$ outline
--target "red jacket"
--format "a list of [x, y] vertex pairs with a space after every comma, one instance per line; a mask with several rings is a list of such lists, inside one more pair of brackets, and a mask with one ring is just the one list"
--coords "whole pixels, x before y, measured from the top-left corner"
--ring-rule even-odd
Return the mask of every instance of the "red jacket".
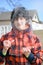
[[[15, 32], [12, 28], [11, 32], [8, 33], [2, 36], [0, 40], [0, 64], [4, 62], [4, 59], [6, 64], [7, 65], [41, 65], [43, 59], [42, 58], [43, 51], [41, 49], [41, 43], [39, 39], [37, 38], [38, 37], [31, 32], [29, 31], [22, 32], [15, 30]], [[3, 48], [3, 41], [5, 40], [14, 40], [14, 42], [12, 42], [12, 46], [11, 47], [8, 51], [6, 56], [3, 56], [2, 52]], [[35, 47], [31, 49], [31, 53], [29, 57], [27, 58], [23, 55], [22, 51], [22, 47]]]

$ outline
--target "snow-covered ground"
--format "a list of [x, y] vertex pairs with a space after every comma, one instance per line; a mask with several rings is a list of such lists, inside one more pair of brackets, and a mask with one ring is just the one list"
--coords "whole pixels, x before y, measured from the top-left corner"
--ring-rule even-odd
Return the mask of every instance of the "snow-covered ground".
[[34, 22], [32, 22], [32, 26], [33, 30], [43, 30], [43, 24], [38, 23]]

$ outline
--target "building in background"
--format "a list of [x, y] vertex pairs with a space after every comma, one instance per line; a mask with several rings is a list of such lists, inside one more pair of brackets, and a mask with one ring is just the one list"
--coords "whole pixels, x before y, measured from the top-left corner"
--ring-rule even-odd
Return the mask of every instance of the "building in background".
[[[0, 37], [4, 34], [8, 33], [11, 29], [11, 25], [10, 20], [11, 12], [3, 12], [1, 13], [0, 14]], [[32, 20], [32, 26], [33, 30], [43, 30], [43, 23], [40, 22], [37, 11], [35, 10], [29, 10], [28, 13], [29, 11], [29, 16]]]
[[33, 30], [43, 30], [43, 24], [40, 20], [38, 14], [36, 10], [29, 10], [29, 15], [32, 20], [32, 26]]
[[10, 17], [11, 13], [9, 12], [3, 12], [1, 13], [0, 14], [0, 37], [4, 34], [8, 33], [11, 29]]

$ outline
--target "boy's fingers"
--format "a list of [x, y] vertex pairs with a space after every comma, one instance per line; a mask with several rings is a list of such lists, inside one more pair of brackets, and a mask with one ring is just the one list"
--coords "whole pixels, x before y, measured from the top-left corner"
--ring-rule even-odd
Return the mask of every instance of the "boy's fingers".
[[3, 42], [4, 46], [9, 46], [10, 47], [11, 46], [11, 42], [8, 40], [6, 40]]
[[30, 52], [32, 51], [28, 48], [24, 48], [22, 49], [24, 53], [26, 52]]

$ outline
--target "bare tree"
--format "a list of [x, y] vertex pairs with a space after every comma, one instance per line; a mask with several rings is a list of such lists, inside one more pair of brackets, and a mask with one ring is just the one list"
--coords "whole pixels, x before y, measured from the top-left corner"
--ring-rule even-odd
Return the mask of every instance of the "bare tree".
[[22, 4], [21, 3], [20, 1], [22, 0], [6, 0], [6, 1], [10, 7], [11, 8], [13, 8]]

